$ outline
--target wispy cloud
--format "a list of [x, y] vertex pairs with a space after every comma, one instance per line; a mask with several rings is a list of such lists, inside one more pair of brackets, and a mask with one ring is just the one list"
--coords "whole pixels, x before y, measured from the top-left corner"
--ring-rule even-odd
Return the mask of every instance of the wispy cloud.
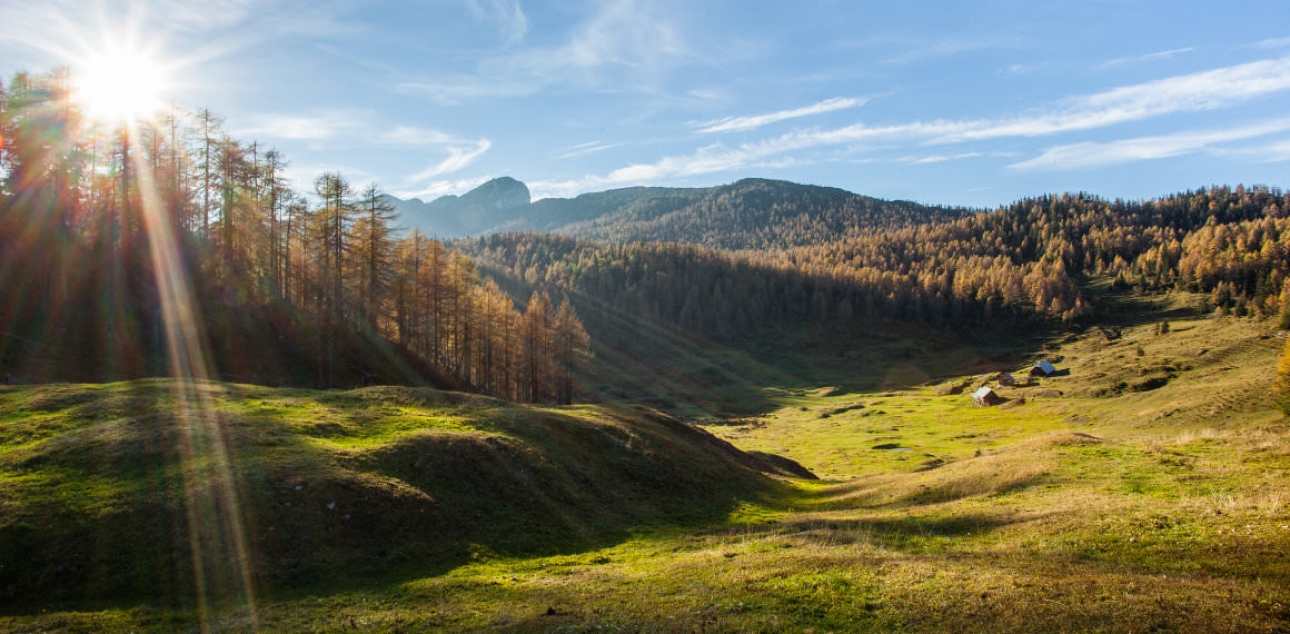
[[358, 131], [365, 126], [366, 113], [348, 110], [332, 110], [312, 115], [265, 115], [253, 118], [251, 125], [234, 130], [234, 136], [254, 138], [258, 137], [310, 141], [319, 141], [333, 138]]
[[454, 173], [468, 166], [490, 149], [492, 144], [488, 139], [481, 139], [471, 147], [451, 146], [446, 148], [449, 155], [441, 161], [407, 178], [409, 183], [422, 181], [442, 175]]
[[375, 135], [375, 140], [383, 144], [409, 146], [469, 145], [475, 142], [436, 129], [411, 126], [399, 126], [393, 129]]
[[1195, 47], [1186, 47], [1133, 56], [1123, 57], [1106, 61], [1098, 67], [1103, 69], [1145, 62], [1161, 60], [1170, 58], [1180, 54], [1194, 51]]
[[370, 172], [348, 165], [336, 163], [315, 163], [299, 164], [291, 163], [286, 166], [283, 173], [287, 181], [293, 185], [294, 189], [308, 196], [312, 196], [314, 191], [314, 184], [317, 178], [324, 173], [331, 172], [343, 174], [348, 181], [355, 184], [375, 181], [375, 176]]
[[[703, 147], [690, 154], [664, 157], [653, 163], [632, 164], [602, 175], [550, 184], [551, 189], [566, 192], [650, 182], [664, 179], [751, 168], [774, 163], [774, 158], [818, 147], [908, 143], [925, 146], [1017, 137], [1035, 137], [1094, 129], [1181, 112], [1208, 110], [1231, 106], [1257, 97], [1290, 89], [1290, 57], [1260, 61], [1137, 84], [1059, 102], [1053, 111], [1002, 119], [916, 121], [883, 126], [870, 126], [860, 123], [839, 128], [801, 130], [732, 147], [716, 144]], [[1024, 161], [1016, 166], [1025, 168], [1032, 163]], [[1163, 151], [1167, 143], [1162, 141], [1157, 151]], [[1151, 152], [1144, 146], [1139, 152]]]
[[1015, 63], [1001, 69], [1001, 72], [1008, 75], [1025, 75], [1047, 69], [1051, 67], [1051, 63], [1046, 61], [1041, 61], [1037, 62]]
[[523, 39], [528, 29], [528, 22], [518, 0], [467, 0], [467, 6], [474, 17], [492, 24], [497, 28], [499, 36], [506, 45], [514, 45]]
[[1092, 129], [1179, 112], [1210, 110], [1226, 107], [1263, 95], [1290, 89], [1290, 58], [1260, 61], [1128, 86], [1069, 100], [1066, 107], [1052, 114], [1042, 114], [1006, 120], [949, 123], [932, 126], [941, 130], [934, 135], [940, 141], [974, 140], [1014, 136], [1038, 136], [1063, 132]]
[[407, 178], [405, 182], [414, 183], [459, 171], [472, 164], [493, 146], [488, 138], [465, 138], [436, 129], [412, 126], [400, 126], [382, 131], [372, 124], [368, 113], [353, 111], [332, 111], [312, 116], [299, 116], [287, 115], [256, 118], [254, 125], [236, 130], [235, 136], [255, 138], [283, 139], [322, 143], [326, 141], [344, 140], [348, 142], [370, 143], [375, 145], [422, 149], [447, 155]]
[[782, 121], [862, 106], [867, 102], [868, 98], [847, 98], [835, 97], [808, 106], [759, 115], [736, 117], [727, 117], [713, 121], [694, 124], [700, 133], [716, 133], [751, 130], [770, 124]]
[[881, 60], [881, 64], [906, 64], [933, 58], [948, 57], [973, 52], [1002, 48], [1013, 44], [994, 39], [949, 39], [929, 44], [923, 44], [897, 55], [887, 57]]
[[405, 94], [418, 94], [445, 105], [481, 98], [531, 95], [551, 86], [572, 84], [587, 88], [652, 91], [676, 66], [713, 57], [695, 52], [693, 43], [701, 40], [683, 33], [666, 7], [656, 3], [637, 0], [615, 0], [597, 5], [597, 12], [574, 29], [566, 41], [559, 46], [516, 49], [507, 54], [481, 60], [475, 72], [443, 75], [397, 84], [396, 90]]
[[1105, 143], [1086, 142], [1057, 146], [1032, 159], [1012, 164], [1010, 168], [1022, 170], [1070, 170], [1096, 168], [1139, 161], [1174, 157], [1198, 152], [1219, 144], [1262, 136], [1290, 130], [1290, 120], [1283, 119], [1250, 126], [1208, 131], [1192, 131], [1174, 134], [1126, 139]]
[[1255, 48], [1269, 50], [1290, 47], [1290, 37], [1282, 37], [1280, 38], [1276, 38], [1266, 39], [1246, 45], [1250, 48]]
[[951, 155], [934, 155], [909, 159], [910, 163], [914, 165], [939, 163], [949, 161], [968, 159], [986, 156], [984, 152], [968, 152]]
[[1285, 139], [1272, 142], [1237, 148], [1216, 148], [1210, 151], [1215, 154], [1222, 156], [1236, 157], [1256, 163], [1262, 163], [1285, 162], [1290, 161], [1290, 139]]
[[588, 155], [621, 146], [621, 144], [613, 143], [603, 143], [599, 141], [594, 141], [580, 144], [567, 148], [559, 154], [557, 154], [554, 158], [562, 160]]
[[471, 179], [431, 181], [420, 188], [393, 192], [394, 196], [404, 199], [419, 198], [423, 200], [430, 200], [447, 195], [458, 195], [469, 191], [490, 180], [492, 176], [486, 176]]

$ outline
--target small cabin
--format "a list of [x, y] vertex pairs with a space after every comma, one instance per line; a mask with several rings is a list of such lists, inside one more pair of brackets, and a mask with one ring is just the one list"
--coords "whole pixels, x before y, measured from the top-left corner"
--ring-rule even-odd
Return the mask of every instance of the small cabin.
[[1018, 383], [1011, 373], [1005, 371], [1001, 371], [991, 376], [990, 380], [995, 382], [998, 386], [1007, 387], [1015, 386]]
[[978, 406], [987, 407], [995, 405], [1002, 401], [1001, 397], [990, 387], [985, 386], [976, 390], [972, 396], [974, 404]]
[[1045, 377], [1053, 375], [1056, 371], [1055, 367], [1047, 360], [1043, 360], [1033, 366], [1030, 370], [1029, 375], [1032, 377]]

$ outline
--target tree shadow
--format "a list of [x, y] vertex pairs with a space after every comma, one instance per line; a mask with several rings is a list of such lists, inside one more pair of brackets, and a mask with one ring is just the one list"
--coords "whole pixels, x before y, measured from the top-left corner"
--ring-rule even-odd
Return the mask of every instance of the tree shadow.
[[[696, 527], [719, 523], [745, 501], [774, 497], [785, 486], [758, 473], [745, 455], [703, 431], [645, 409], [618, 407], [608, 416], [581, 417], [561, 410], [507, 405], [494, 399], [414, 388], [378, 388], [328, 395], [213, 383], [197, 385], [217, 404], [213, 416], [226, 444], [237, 495], [216, 501], [215, 512], [239, 517], [258, 595], [268, 598], [363, 589], [443, 574], [466, 563], [496, 557], [529, 557], [580, 553], [623, 542], [641, 527]], [[146, 380], [108, 386], [90, 399], [78, 394], [52, 399], [44, 406], [52, 413], [86, 418], [86, 423], [14, 459], [0, 460], [0, 470], [21, 472], [52, 480], [39, 500], [24, 499], [0, 529], [0, 610], [28, 615], [52, 605], [84, 606], [89, 600], [192, 611], [196, 594], [194, 556], [194, 497], [218, 494], [184, 477], [215, 454], [186, 459], [180, 444], [186, 427], [175, 415], [171, 380]], [[286, 397], [335, 406], [340, 413], [366, 402], [422, 403], [433, 413], [452, 402], [462, 418], [452, 425], [405, 433], [379, 443], [334, 445], [331, 438], [301, 432], [310, 423], [273, 402]], [[100, 488], [84, 490], [87, 480]]]

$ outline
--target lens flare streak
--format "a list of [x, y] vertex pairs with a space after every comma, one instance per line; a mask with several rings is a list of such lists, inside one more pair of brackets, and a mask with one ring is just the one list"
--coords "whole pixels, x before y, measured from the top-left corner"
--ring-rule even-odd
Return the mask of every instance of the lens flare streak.
[[189, 539], [198, 606], [204, 632], [209, 628], [213, 611], [225, 607], [244, 610], [252, 629], [259, 629], [250, 556], [236, 477], [230, 455], [230, 436], [211, 400], [212, 390], [219, 389], [210, 367], [205, 342], [199, 330], [190, 286], [180, 254], [180, 245], [159, 194], [155, 178], [146, 160], [136, 153], [133, 161], [142, 211], [162, 311], [170, 372], [173, 377]]

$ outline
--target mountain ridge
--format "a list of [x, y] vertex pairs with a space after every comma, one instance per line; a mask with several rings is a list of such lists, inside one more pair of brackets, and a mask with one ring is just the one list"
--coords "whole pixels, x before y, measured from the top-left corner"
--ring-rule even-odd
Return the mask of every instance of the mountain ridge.
[[573, 198], [548, 198], [532, 201], [526, 186], [513, 178], [503, 177], [487, 182], [461, 196], [444, 196], [428, 202], [389, 197], [409, 228], [444, 238], [471, 237], [502, 233], [529, 232], [556, 233], [609, 242], [654, 241], [694, 243], [728, 250], [785, 248], [851, 236], [871, 228], [900, 226], [955, 218], [974, 211], [969, 208], [930, 206], [909, 201], [877, 199], [838, 188], [748, 177], [728, 184], [702, 188], [631, 187], [586, 193]]

